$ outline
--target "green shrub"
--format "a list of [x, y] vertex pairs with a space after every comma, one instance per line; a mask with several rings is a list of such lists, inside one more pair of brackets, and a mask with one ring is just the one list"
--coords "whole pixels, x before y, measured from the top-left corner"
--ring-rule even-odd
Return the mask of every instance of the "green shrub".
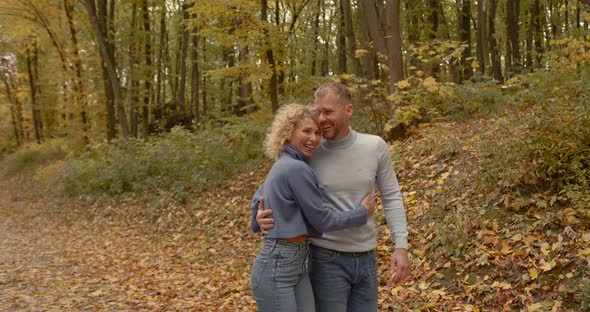
[[170, 133], [163, 133], [151, 138], [147, 141], [137, 140], [107, 144], [98, 144], [90, 147], [78, 157], [70, 159], [64, 162], [54, 180], [63, 194], [69, 196], [109, 194], [114, 195], [132, 192], [166, 191], [181, 199], [191, 190], [199, 190], [225, 184], [226, 180], [237, 173], [248, 168], [262, 158], [262, 139], [269, 123], [269, 115], [253, 114], [249, 117], [224, 120], [225, 126], [220, 128], [203, 130], [198, 135], [179, 127], [172, 129]]
[[[589, 196], [590, 164], [590, 116], [589, 81], [577, 80], [575, 76], [568, 79], [559, 72], [546, 72], [520, 77], [516, 83], [528, 86], [520, 94], [524, 100], [524, 107], [499, 121], [504, 124], [496, 132], [487, 134], [483, 139], [487, 144], [482, 144], [480, 164], [483, 170], [483, 189], [492, 187], [498, 189], [501, 193], [516, 192], [523, 195], [543, 194], [535, 200], [537, 206], [546, 207], [558, 201], [567, 201], [580, 208], [587, 208]], [[528, 201], [512, 202], [512, 207], [519, 208], [527, 205]], [[560, 76], [568, 80], [555, 79]]]
[[346, 76], [346, 82], [355, 92], [355, 107], [365, 122], [355, 122], [370, 130], [366, 132], [379, 134], [389, 139], [404, 137], [409, 129], [418, 124], [439, 121], [457, 121], [480, 117], [488, 117], [493, 116], [514, 104], [515, 100], [514, 94], [515, 90], [498, 86], [493, 80], [474, 83], [469, 81], [462, 85], [438, 82], [434, 77], [424, 77], [422, 72], [417, 72], [416, 74], [398, 82], [396, 91], [390, 95], [388, 85], [381, 81], [370, 81], [349, 75]]
[[4, 160], [6, 164], [6, 175], [13, 175], [25, 171], [29, 171], [37, 168], [52, 161], [63, 159], [66, 155], [68, 150], [72, 148], [65, 140], [55, 139], [42, 144], [30, 143], [20, 148], [15, 152], [5, 158]]

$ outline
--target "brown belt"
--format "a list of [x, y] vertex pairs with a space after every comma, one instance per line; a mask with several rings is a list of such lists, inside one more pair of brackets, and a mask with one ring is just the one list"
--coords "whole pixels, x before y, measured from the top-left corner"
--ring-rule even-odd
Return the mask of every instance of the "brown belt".
[[307, 240], [307, 236], [305, 235], [299, 235], [299, 236], [288, 238], [280, 238], [280, 240], [281, 240], [293, 243], [305, 243]]

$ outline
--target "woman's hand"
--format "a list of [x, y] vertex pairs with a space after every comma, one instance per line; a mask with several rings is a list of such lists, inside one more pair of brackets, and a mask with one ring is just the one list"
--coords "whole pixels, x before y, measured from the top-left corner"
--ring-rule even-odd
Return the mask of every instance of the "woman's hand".
[[368, 193], [363, 199], [361, 203], [368, 211], [368, 215], [370, 216], [374, 215], [374, 214], [376, 210], [376, 204], [374, 198], [373, 193]]

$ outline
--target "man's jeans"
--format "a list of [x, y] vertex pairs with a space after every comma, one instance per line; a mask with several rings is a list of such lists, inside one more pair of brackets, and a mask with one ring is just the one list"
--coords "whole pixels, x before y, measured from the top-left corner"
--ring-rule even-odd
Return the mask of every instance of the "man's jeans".
[[315, 299], [316, 312], [353, 312], [368, 311], [373, 312], [377, 311], [378, 295], [378, 290], [376, 266], [376, 258], [373, 251], [365, 253], [347, 253], [330, 250], [311, 245], [311, 256], [310, 277]]
[[251, 276], [251, 286], [257, 305], [258, 311], [270, 312], [273, 311], [314, 311], [314, 299], [309, 278], [309, 273], [307, 267], [307, 259], [309, 255], [309, 243], [303, 243], [299, 244], [273, 239], [265, 239], [263, 246], [254, 263]]

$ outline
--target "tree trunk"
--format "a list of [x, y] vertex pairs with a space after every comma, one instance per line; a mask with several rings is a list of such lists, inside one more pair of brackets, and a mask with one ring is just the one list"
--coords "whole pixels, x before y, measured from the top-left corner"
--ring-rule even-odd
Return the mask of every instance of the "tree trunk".
[[477, 44], [477, 57], [479, 65], [479, 70], [481, 74], [485, 75], [486, 71], [486, 65], [487, 67], [489, 62], [488, 59], [488, 38], [487, 27], [486, 0], [478, 0], [478, 18], [477, 25], [478, 23], [477, 34], [478, 41]]
[[533, 46], [534, 30], [535, 18], [534, 1], [530, 6], [528, 11], [529, 15], [529, 23], [527, 31], [526, 44], [526, 48], [523, 54], [524, 61], [525, 67], [529, 72], [532, 71], [533, 65]]
[[570, 26], [569, 23], [570, 23], [569, 18], [569, 5], [568, 0], [565, 0], [564, 7], [564, 28], [565, 32], [567, 32]]
[[263, 31], [265, 35], [266, 53], [266, 57], [271, 69], [271, 76], [269, 84], [270, 95], [271, 101], [271, 107], [273, 114], [277, 111], [279, 106], [278, 101], [278, 83], [277, 70], [274, 56], [273, 51], [270, 45], [269, 30], [265, 27], [268, 27], [268, 5], [267, 0], [261, 0], [261, 20], [263, 24]]
[[[428, 14], [428, 20], [430, 24], [430, 30], [428, 34], [428, 39], [432, 41], [438, 39], [439, 35], [439, 27], [440, 21], [439, 12], [442, 16], [443, 13], [442, 10], [438, 11], [437, 7], [442, 6], [438, 0], [429, 0], [428, 3], [429, 7]], [[433, 62], [430, 69], [430, 74], [434, 77], [438, 77], [439, 71], [440, 71], [440, 67], [438, 62]]]
[[471, 28], [470, 23], [471, 15], [470, 0], [463, 0], [461, 6], [459, 13], [460, 26], [459, 30], [461, 41], [468, 45], [465, 49], [462, 54], [461, 61], [463, 68], [463, 74], [462, 81], [470, 79], [473, 73], [470, 60], [471, 54]]
[[342, 5], [342, 1], [340, 1], [339, 11], [338, 36], [337, 44], [338, 62], [338, 73], [343, 74], [347, 72], [346, 46], [346, 37], [345, 33], [346, 33], [345, 29], [346, 27], [344, 14], [344, 6]]
[[[85, 0], [85, 4], [97, 43], [101, 57], [105, 65], [113, 95], [114, 105], [117, 111], [122, 134], [126, 141], [129, 136], [129, 130], [127, 118], [122, 101], [122, 97], [119, 79], [116, 69], [114, 54], [108, 46], [107, 32], [103, 32], [106, 28], [106, 15], [102, 15], [99, 10], [99, 15], [97, 15], [97, 9], [94, 0]], [[99, 0], [99, 7], [106, 6], [105, 0]]]
[[350, 3], [350, 0], [341, 0], [341, 5], [343, 9], [343, 13], [346, 33], [346, 37], [348, 54], [353, 66], [353, 70], [354, 74], [358, 76], [362, 75], [362, 70], [359, 58], [356, 55], [356, 51], [357, 49], [355, 35], [353, 27], [352, 11]]
[[534, 0], [533, 2], [534, 8], [533, 6], [534, 24], [533, 24], [535, 31], [535, 47], [536, 65], [537, 69], [542, 67], [542, 59], [544, 50], [543, 47], [543, 33], [541, 23], [542, 18], [541, 13], [542, 11], [540, 5], [539, 0]]
[[78, 47], [78, 32], [75, 26], [73, 17], [74, 3], [69, 0], [64, 0], [64, 8], [68, 22], [72, 42], [73, 66], [74, 64], [75, 77], [73, 85], [74, 93], [74, 102], [79, 105], [80, 118], [82, 126], [83, 136], [83, 140], [87, 145], [89, 142], [88, 133], [90, 129], [90, 125], [88, 119], [88, 102], [85, 93], [85, 89], [83, 77], [83, 69], [80, 55]]
[[519, 42], [519, 28], [518, 24], [520, 9], [520, 0], [507, 0], [506, 16], [507, 38], [507, 60], [506, 64], [507, 72], [506, 77], [511, 77], [513, 73], [517, 74], [521, 72], [522, 65], [521, 60]]
[[138, 29], [137, 15], [138, 17], [137, 3], [133, 1], [131, 12], [130, 36], [128, 56], [129, 54], [129, 67], [127, 79], [128, 81], [128, 102], [130, 121], [130, 135], [137, 138], [138, 126], [137, 128], [138, 122], [139, 91], [139, 77], [140, 65], [138, 59], [139, 41], [137, 27]]
[[163, 95], [163, 91], [167, 87], [164, 80], [163, 69], [165, 65], [164, 60], [165, 46], [167, 45], [166, 34], [166, 7], [164, 2], [160, 7], [161, 12], [160, 19], [160, 28], [159, 45], [157, 59], [156, 84], [156, 100], [155, 104], [160, 108], [164, 107], [166, 103], [166, 99]]
[[386, 22], [387, 32], [386, 43], [388, 52], [390, 72], [389, 82], [390, 86], [390, 91], [392, 94], [395, 90], [395, 84], [404, 79], [403, 70], [403, 59], [401, 45], [402, 45], [401, 32], [401, 18], [400, 14], [401, 4], [401, 0], [388, 0], [386, 13], [387, 15]]
[[145, 71], [143, 76], [144, 86], [143, 105], [141, 110], [142, 116], [142, 129], [141, 134], [142, 138], [147, 139], [149, 131], [149, 116], [150, 100], [153, 94], [152, 77], [153, 77], [152, 58], [151, 35], [150, 18], [150, 14], [148, 9], [147, 0], [143, 0], [142, 5], [143, 20], [144, 40]]
[[551, 34], [551, 39], [554, 39], [558, 37], [560, 32], [559, 29], [560, 21], [559, 9], [559, 5], [558, 1], [550, 0], [549, 0], [548, 5], [549, 19], [548, 17]]
[[10, 106], [13, 128], [17, 146], [23, 145], [24, 141], [24, 133], [22, 111], [22, 107], [19, 101], [16, 97], [14, 93], [16, 89], [12, 82], [15, 71], [13, 71], [10, 65], [2, 60], [1, 59], [4, 71], [0, 75], [5, 87], [6, 98]]
[[376, 80], [378, 75], [377, 74], [378, 70], [377, 65], [376, 51], [372, 46], [371, 37], [369, 28], [369, 21], [367, 17], [367, 13], [364, 5], [361, 2], [359, 5], [359, 14], [360, 16], [363, 45], [363, 47], [368, 53], [364, 56], [363, 56], [365, 67], [363, 70], [363, 77], [370, 80]]
[[495, 27], [495, 21], [497, 5], [497, 0], [489, 0], [489, 16], [488, 23], [489, 37], [490, 43], [489, 41], [491, 57], [492, 74], [494, 78], [497, 82], [503, 82], [503, 79], [501, 69], [501, 64], [500, 55], [498, 51], [496, 36]]
[[191, 60], [192, 65], [191, 68], [191, 106], [194, 113], [195, 118], [197, 122], [200, 120], [200, 87], [201, 75], [199, 66], [198, 35], [198, 28], [194, 27], [192, 31], [192, 37]]
[[31, 43], [27, 47], [26, 51], [27, 57], [27, 69], [29, 81], [31, 102], [31, 113], [35, 138], [35, 139], [38, 144], [41, 144], [42, 136], [42, 124], [39, 104], [37, 100], [38, 74], [38, 49], [37, 45], [36, 38], [33, 38]]
[[581, 11], [583, 11], [579, 8], [584, 4], [582, 4], [582, 0], [578, 0], [578, 4], [576, 6], [576, 28], [580, 28], [581, 16]]
[[[408, 38], [408, 44], [417, 48], [421, 45], [420, 31], [421, 31], [420, 25], [419, 18], [422, 13], [423, 12], [419, 12], [418, 5], [420, 5], [419, 1], [411, 0], [405, 0], [405, 10]], [[408, 64], [409, 66], [414, 68], [412, 71], [427, 70], [421, 66], [425, 63], [423, 63], [420, 58], [421, 57], [412, 53], [409, 57]], [[432, 18], [432, 14], [428, 17]], [[429, 33], [429, 39], [430, 37], [431, 33]]]
[[320, 12], [321, 12], [320, 8], [322, 7], [323, 0], [318, 0], [317, 5], [317, 9], [315, 10], [313, 24], [313, 48], [311, 52], [311, 62], [310, 75], [315, 76], [317, 72], [317, 52], [319, 48], [319, 39], [318, 41], [319, 34]]
[[[252, 108], [253, 100], [252, 95], [253, 89], [252, 82], [247, 80], [247, 74], [242, 73], [239, 77], [238, 98], [238, 102], [234, 109], [234, 114], [238, 116], [243, 116], [244, 114], [252, 112]], [[239, 61], [242, 65], [247, 62], [247, 56], [249, 53], [248, 45], [240, 49], [239, 56]]]
[[387, 73], [387, 80], [389, 83], [389, 90], [392, 94], [395, 90], [395, 84], [399, 81], [403, 79], [403, 61], [401, 51], [401, 35], [400, 8], [401, 4], [400, 0], [387, 0], [384, 9], [381, 2], [373, 0], [362, 1], [364, 17], [369, 31], [370, 37], [373, 41], [375, 47], [376, 53], [383, 56], [381, 62], [389, 67], [389, 73]]
[[[236, 105], [233, 106], [233, 111], [234, 115], [238, 116], [242, 116], [252, 111], [252, 106], [253, 102], [252, 95], [253, 89], [252, 82], [248, 80], [248, 74], [244, 72], [240, 72], [238, 79], [238, 89], [237, 91], [238, 97]], [[247, 56], [249, 55], [249, 48], [247, 44], [245, 44], [239, 48], [238, 55], [238, 64], [246, 64], [248, 60]], [[234, 25], [235, 29], [241, 29], [243, 21], [238, 17], [234, 17]], [[242, 37], [237, 40], [243, 42], [245, 38]]]
[[[221, 85], [220, 90], [223, 90], [221, 103], [222, 105], [222, 112], [230, 112], [232, 111], [234, 91], [234, 78], [225, 76], [221, 80]], [[224, 47], [223, 50], [223, 57], [222, 55], [223, 63], [225, 68], [231, 68], [235, 66], [235, 54], [233, 46], [231, 47]]]
[[[208, 101], [207, 94], [208, 96], [207, 87], [207, 76], [203, 74], [202, 91], [202, 104], [203, 118], [207, 118], [208, 106]], [[203, 38], [202, 46], [203, 52], [203, 64], [207, 64], [208, 60], [207, 59], [207, 42], [206, 38]]]
[[[281, 58], [282, 55], [284, 55], [283, 47], [279, 44], [278, 53], [274, 55], [275, 68], [274, 70], [277, 76], [277, 86], [279, 95], [285, 95], [285, 84], [284, 86], [285, 78], [285, 74], [283, 61]], [[275, 0], [275, 24], [277, 28], [281, 27], [282, 25], [280, 18], [280, 0]]]
[[[322, 53], [322, 57], [320, 65], [321, 71], [321, 76], [327, 76], [330, 71], [330, 51], [332, 50], [330, 47], [331, 41], [324, 37], [324, 41]], [[333, 29], [332, 20], [333, 22], [332, 16], [327, 16], [328, 11], [326, 3], [324, 3], [321, 9], [322, 13], [322, 17], [325, 25], [324, 26], [325, 29]], [[326, 36], [331, 37], [330, 34]]]
[[187, 112], [186, 108], [185, 97], [186, 81], [187, 71], [187, 67], [186, 60], [188, 55], [189, 41], [189, 33], [188, 29], [187, 24], [189, 20], [188, 5], [189, 4], [185, 3], [182, 8], [183, 14], [183, 23], [181, 23], [182, 31], [182, 50], [180, 58], [180, 77], [177, 102], [181, 113], [184, 114]]

